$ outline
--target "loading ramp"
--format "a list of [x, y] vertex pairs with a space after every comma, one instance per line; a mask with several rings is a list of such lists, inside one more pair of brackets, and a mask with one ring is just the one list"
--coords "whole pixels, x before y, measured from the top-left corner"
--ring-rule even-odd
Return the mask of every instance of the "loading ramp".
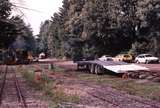
[[93, 60], [89, 61], [79, 61], [75, 62], [77, 63], [77, 69], [85, 69], [89, 70], [90, 73], [100, 74], [103, 73], [104, 68], [106, 70], [108, 70], [114, 73], [118, 73], [117, 74], [130, 72], [133, 71], [131, 72], [138, 71], [149, 71], [149, 69], [145, 67], [134, 64], [131, 64], [119, 61], [104, 61], [96, 60]]

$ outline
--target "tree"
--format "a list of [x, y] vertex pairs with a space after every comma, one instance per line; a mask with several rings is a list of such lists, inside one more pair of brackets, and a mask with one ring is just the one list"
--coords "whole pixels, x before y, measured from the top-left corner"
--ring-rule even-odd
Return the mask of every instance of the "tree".
[[[12, 42], [15, 48], [16, 50], [16, 48], [23, 49], [31, 51], [34, 51], [35, 46], [35, 42], [32, 32], [32, 28], [31, 30], [30, 25], [26, 25], [24, 21], [18, 16], [14, 16], [10, 19], [13, 21], [15, 25], [14, 29], [12, 31], [12, 36], [13, 34], [15, 38], [11, 43], [12, 45]], [[17, 44], [18, 43], [20, 44]]]
[[49, 32], [48, 31], [50, 26], [50, 22], [51, 21], [47, 20], [43, 23], [41, 23], [39, 37], [37, 38], [41, 39], [39, 41], [39, 45], [42, 47], [39, 47], [39, 52], [40, 50], [39, 54], [40, 52], [44, 52], [49, 53], [47, 52], [48, 50], [48, 44], [49, 46], [48, 39], [49, 41], [48, 36]]
[[[9, 2], [9, 0], [0, 0], [0, 18], [2, 20], [2, 19], [7, 19], [11, 13], [11, 6], [12, 6], [11, 3]], [[4, 21], [4, 20], [3, 21]]]
[[158, 56], [160, 56], [159, 47], [160, 49], [159, 42], [160, 42], [159, 35], [159, 29], [160, 31], [159, 24], [159, 18], [158, 14], [160, 13], [159, 10], [159, 6], [160, 2], [156, 0], [149, 0], [147, 1], [143, 0], [138, 2], [137, 10], [137, 14], [136, 14], [139, 20], [139, 25], [137, 31], [137, 35], [138, 35], [135, 43], [133, 43], [132, 52], [137, 53], [145, 53], [149, 52], [154, 54]]
[[14, 26], [14, 24], [9, 23], [11, 22], [8, 18], [11, 12], [11, 2], [10, 4], [9, 0], [0, 0], [0, 26], [1, 24], [0, 29], [0, 46], [1, 48], [7, 46], [7, 40], [9, 40], [9, 43], [12, 39], [12, 36], [9, 34], [8, 33], [10, 32], [10, 28], [13, 28]]
[[159, 43], [160, 41], [160, 24], [159, 26], [160, 22], [160, 6], [159, 8], [160, 2], [158, 1], [156, 2], [154, 2], [153, 5], [153, 9], [151, 10], [147, 13], [147, 17], [146, 20], [148, 25], [150, 29], [149, 32], [150, 32], [149, 36], [151, 45], [150, 44], [151, 48], [150, 46], [150, 51], [156, 55], [156, 56], [160, 56], [160, 51], [159, 53], [160, 47]]
[[159, 26], [156, 24], [159, 23], [159, 8], [158, 10], [159, 5], [159, 1], [155, 0], [140, 0], [142, 1], [136, 0], [63, 0], [63, 5], [58, 13], [54, 13], [51, 20], [51, 25], [45, 30], [47, 34], [46, 39], [50, 41], [45, 41], [50, 45], [49, 52], [52, 56], [67, 56], [71, 58], [78, 56], [85, 56], [83, 57], [99, 55], [100, 56], [104, 54], [116, 55], [116, 54], [129, 51], [131, 49], [132, 52], [140, 53], [145, 52], [154, 52], [158, 51], [159, 46], [158, 45], [159, 41], [157, 41], [159, 36]]

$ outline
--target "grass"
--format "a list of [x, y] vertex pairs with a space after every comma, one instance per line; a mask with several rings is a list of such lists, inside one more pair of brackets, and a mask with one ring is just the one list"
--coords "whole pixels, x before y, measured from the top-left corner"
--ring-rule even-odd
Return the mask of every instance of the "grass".
[[[88, 81], [94, 82], [100, 85], [107, 85], [118, 90], [127, 92], [128, 93], [132, 95], [135, 95], [140, 96], [144, 98], [149, 98], [153, 100], [160, 101], [160, 84], [155, 82], [148, 82], [150, 81], [143, 83], [138, 83], [138, 80], [134, 79], [123, 79], [119, 77], [113, 75], [109, 75], [105, 74], [106, 75], [100, 75], [90, 74], [82, 72], [71, 72], [73, 73], [77, 73], [75, 74], [76, 76], [79, 80]], [[53, 71], [64, 73], [64, 75], [66, 74], [64, 70], [65, 69], [63, 69], [59, 67], [55, 67], [54, 69], [56, 69]]]
[[[35, 82], [35, 75], [34, 70], [31, 69], [31, 70], [26, 69], [22, 68], [18, 68], [18, 71], [21, 72], [22, 76], [26, 79], [26, 81], [30, 87], [31, 87], [38, 91], [42, 92], [44, 96], [43, 99], [48, 100], [49, 104], [49, 108], [58, 108], [58, 105], [63, 102], [76, 103], [80, 102], [79, 101], [79, 97], [76, 95], [66, 95], [63, 90], [59, 90], [55, 89], [56, 84], [54, 80], [49, 79], [47, 75], [43, 72], [42, 73], [41, 79], [37, 82], [36, 80]], [[58, 69], [60, 68], [55, 68]]]
[[[99, 85], [106, 85], [121, 91], [124, 91], [132, 95], [140, 96], [145, 98], [149, 98], [153, 100], [160, 101], [160, 84], [155, 82], [145, 82], [133, 79], [123, 79], [119, 77], [113, 75], [109, 75], [105, 74], [106, 75], [100, 75], [90, 74], [82, 72], [72, 72], [77, 79], [79, 80], [86, 81], [90, 81], [95, 83]], [[48, 100], [51, 100], [51, 108], [56, 108], [60, 102], [69, 102], [78, 103], [79, 99], [79, 97], [75, 95], [71, 96], [67, 96], [63, 91], [64, 90], [57, 90], [52, 87], [55, 87], [50, 85], [55, 85], [55, 83], [53, 80], [49, 81], [51, 80], [47, 81], [47, 84], [42, 83], [41, 82], [39, 86], [35, 87], [39, 89], [43, 89], [45, 85], [45, 90], [42, 91], [45, 91], [45, 96], [47, 96]], [[34, 88], [35, 86], [33, 82], [33, 71], [31, 70], [29, 71], [27, 71], [24, 75], [30, 84], [33, 85]], [[53, 71], [57, 73], [59, 72], [65, 75], [68, 73], [65, 73], [64, 69], [58, 67], [54, 67]], [[46, 82], [47, 79], [45, 75], [43, 79], [44, 81], [42, 82]], [[30, 75], [25, 75], [25, 74], [29, 74]]]
[[111, 86], [111, 87], [121, 91], [124, 91], [132, 95], [135, 95], [140, 96], [145, 98], [149, 98], [153, 100], [160, 101], [160, 84], [155, 82], [148, 82], [150, 81], [143, 83], [138, 83], [138, 81], [134, 79], [123, 79], [115, 76], [109, 75], [102, 75], [98, 76], [93, 74], [87, 74], [81, 73], [83, 74], [78, 74], [78, 79], [85, 81], [91, 81], [101, 85], [106, 85], [104, 84]]
[[60, 72], [64, 72], [64, 69], [53, 65], [54, 64], [49, 64], [48, 66], [48, 70], [53, 71]]

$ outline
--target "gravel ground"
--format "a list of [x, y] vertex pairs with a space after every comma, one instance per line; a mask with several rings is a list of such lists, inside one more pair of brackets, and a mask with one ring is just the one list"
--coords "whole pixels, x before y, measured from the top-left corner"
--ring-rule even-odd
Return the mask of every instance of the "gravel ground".
[[57, 84], [57, 88], [62, 88], [65, 92], [67, 94], [72, 94], [79, 95], [80, 97], [80, 101], [78, 105], [72, 104], [64, 104], [61, 106], [68, 106], [68, 105], [72, 108], [160, 108], [160, 102], [142, 98], [137, 96], [127, 94], [126, 92], [119, 91], [110, 87], [111, 86], [103, 85], [104, 86], [95, 84], [93, 82], [81, 81], [80, 81], [73, 76], [75, 75], [70, 74], [71, 71], [76, 69], [76, 65], [71, 61], [63, 61], [59, 62], [59, 61], [57, 62], [53, 62], [55, 65], [65, 69], [65, 72], [68, 72], [69, 75], [67, 77], [65, 74], [65, 76], [58, 74], [51, 75], [50, 77], [58, 82]]

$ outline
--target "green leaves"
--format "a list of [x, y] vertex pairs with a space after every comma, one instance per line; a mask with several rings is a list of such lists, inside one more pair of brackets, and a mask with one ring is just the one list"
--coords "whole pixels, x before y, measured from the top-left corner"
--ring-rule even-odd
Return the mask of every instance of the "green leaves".
[[[34, 44], [34, 40], [33, 36], [32, 31], [29, 25], [26, 25], [24, 21], [19, 17], [21, 16], [12, 16], [12, 17], [10, 16], [12, 7], [11, 7], [12, 5], [9, 0], [0, 0], [0, 48], [7, 48], [11, 46], [12, 46], [12, 44], [16, 41], [17, 37], [21, 37], [25, 40], [27, 45], [26, 46], [27, 48], [25, 49], [33, 49]], [[30, 43], [28, 45], [28, 42], [32, 42]]]
[[10, 4], [9, 0], [0, 0], [0, 19], [4, 19], [8, 18], [11, 12], [11, 2]]
[[[91, 55], [93, 56], [98, 55], [100, 56], [104, 54], [108, 54], [115, 55], [121, 52], [128, 51], [132, 48], [132, 49], [138, 53], [141, 52], [134, 49], [143, 49], [144, 52], [150, 51], [154, 52], [151, 47], [156, 47], [153, 49], [158, 49], [156, 43], [158, 43], [155, 38], [151, 42], [150, 40], [154, 37], [153, 34], [160, 34], [159, 31], [160, 30], [159, 23], [159, 2], [156, 0], [147, 0], [149, 1], [144, 0], [138, 1], [140, 0], [63, 0], [63, 5], [61, 9], [60, 7], [60, 12], [56, 13], [52, 17], [51, 26], [48, 27], [46, 23], [43, 24], [41, 30], [40, 35], [42, 38], [42, 40], [46, 40], [47, 47], [52, 56], [62, 56], [66, 55], [69, 57], [74, 58], [74, 56], [87, 56]], [[144, 43], [149, 42], [149, 44], [145, 45], [140, 43]]]

